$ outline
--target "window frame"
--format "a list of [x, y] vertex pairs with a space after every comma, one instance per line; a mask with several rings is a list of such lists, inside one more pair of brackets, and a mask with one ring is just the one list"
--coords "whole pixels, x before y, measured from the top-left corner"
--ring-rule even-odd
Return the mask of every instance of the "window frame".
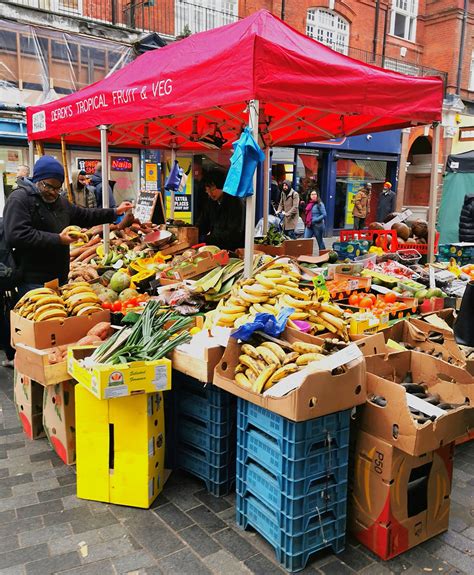
[[[316, 40], [336, 51], [343, 54], [348, 55], [349, 51], [350, 33], [350, 22], [339, 13], [333, 10], [322, 7], [313, 7], [307, 9], [306, 16], [306, 35], [311, 38]], [[323, 18], [332, 19], [333, 24], [329, 26], [325, 23]], [[341, 30], [341, 24], [345, 29]], [[337, 41], [342, 38], [343, 42]]]
[[[390, 35], [403, 40], [414, 43], [416, 42], [417, 22], [419, 11], [419, 0], [393, 0], [392, 2], [390, 24]], [[397, 15], [402, 15], [405, 19], [404, 32], [404, 36], [401, 36], [395, 33], [395, 24]], [[399, 3], [406, 3], [407, 9], [397, 5]]]

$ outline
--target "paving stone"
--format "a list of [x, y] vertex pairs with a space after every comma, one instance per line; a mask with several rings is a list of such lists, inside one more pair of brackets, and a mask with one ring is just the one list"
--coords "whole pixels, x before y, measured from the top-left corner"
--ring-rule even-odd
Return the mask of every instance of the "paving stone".
[[409, 560], [410, 563], [414, 566], [424, 570], [429, 569], [433, 571], [447, 571], [448, 569], [447, 565], [436, 557], [430, 553], [425, 549], [419, 546], [411, 549], [404, 553], [403, 557]]
[[374, 561], [366, 555], [362, 550], [357, 549], [351, 545], [346, 545], [346, 549], [342, 553], [338, 554], [338, 559], [343, 562], [354, 570], [358, 571], [366, 567]]
[[149, 514], [147, 510], [136, 508], [122, 506], [116, 505], [118, 506], [112, 506], [111, 510], [112, 514], [120, 520], [123, 521], [137, 519], [141, 519], [145, 516]]
[[3, 478], [7, 477], [9, 474], [9, 470], [7, 469], [0, 469], [0, 479]]
[[22, 427], [17, 427], [19, 426], [11, 428], [5, 429], [1, 429], [0, 432], [0, 436], [8, 436], [22, 433], [23, 432]]
[[77, 479], [75, 474], [71, 473], [57, 478], [59, 484], [62, 486], [68, 485], [75, 484]]
[[78, 508], [70, 509], [55, 513], [49, 514], [44, 517], [45, 526], [54, 525], [60, 523], [64, 523], [76, 521], [92, 521], [93, 516], [89, 510], [89, 509], [82, 507]]
[[5, 568], [1, 570], [2, 575], [24, 575], [26, 574], [25, 567], [20, 565], [16, 565], [14, 566], [9, 568]]
[[25, 447], [25, 441], [14, 441], [12, 442], [3, 444], [3, 449], [5, 449], [8, 451], [13, 450], [17, 450]]
[[178, 531], [191, 525], [195, 522], [192, 519], [172, 503], [169, 503], [158, 508], [153, 511], [155, 513], [174, 531]]
[[40, 502], [44, 502], [59, 499], [66, 496], [72, 495], [76, 493], [76, 487], [73, 483], [73, 485], [69, 485], [58, 487], [52, 489], [42, 490], [38, 493], [38, 498]]
[[20, 507], [31, 505], [38, 503], [37, 493], [30, 493], [23, 495], [0, 500], [0, 511], [3, 511], [11, 509], [16, 509]]
[[252, 573], [246, 567], [233, 556], [225, 550], [221, 550], [204, 558], [203, 561], [214, 575], [244, 575]]
[[212, 538], [197, 525], [193, 525], [180, 531], [179, 535], [199, 556], [204, 558], [211, 554], [214, 554], [222, 548]]
[[91, 514], [91, 519], [87, 518], [80, 518], [76, 520], [71, 520], [71, 525], [74, 533], [79, 533], [87, 531], [91, 529], [97, 529], [118, 523], [118, 519], [109, 511], [98, 514]]
[[196, 493], [195, 496], [198, 499], [212, 511], [216, 513], [219, 513], [225, 510], [225, 509], [232, 508], [232, 503], [228, 502], [225, 498], [221, 497], [216, 497], [211, 494], [206, 491], [208, 490], [203, 490]]
[[382, 563], [391, 570], [394, 574], [398, 575], [405, 572], [412, 566], [411, 562], [402, 555]]
[[49, 514], [50, 513], [55, 513], [63, 510], [63, 506], [61, 500], [55, 500], [51, 501], [17, 508], [17, 515], [19, 519]]
[[33, 481], [33, 484], [27, 483], [16, 485], [12, 487], [12, 491], [14, 496], [18, 496], [27, 494], [33, 491], [37, 493], [39, 499], [39, 494], [41, 491], [59, 487], [58, 483], [57, 478], [48, 478], [41, 480], [37, 481]]
[[9, 498], [13, 496], [13, 492], [11, 487], [0, 487], [0, 499], [2, 499]]
[[205, 564], [195, 555], [188, 549], [183, 549], [165, 557], [160, 560], [158, 565], [165, 575], [212, 575], [211, 572]]
[[201, 505], [192, 509], [187, 512], [190, 517], [205, 530], [209, 533], [214, 533], [226, 527], [226, 524], [215, 514], [203, 505]]
[[146, 549], [153, 554], [156, 558], [160, 558], [182, 549], [185, 545], [157, 516], [151, 513], [144, 513], [141, 517], [133, 519], [127, 520], [125, 524], [131, 535]]
[[24, 474], [20, 474], [7, 477], [0, 479], [0, 486], [7, 486], [11, 487], [15, 485], [18, 485], [26, 483], [30, 483], [34, 480], [31, 473], [26, 473]]
[[79, 543], [85, 542], [88, 545], [93, 545], [101, 542], [99, 530], [97, 529], [93, 529], [87, 532], [79, 534], [75, 534], [73, 533], [63, 537], [55, 539], [55, 538], [50, 539], [48, 543], [51, 555], [58, 555], [78, 550]]
[[30, 461], [33, 462], [37, 462], [41, 461], [58, 459], [58, 458], [57, 454], [53, 451], [51, 450], [33, 454], [30, 457]]
[[15, 535], [7, 537], [3, 537], [1, 541], [0, 542], [0, 548], [1, 552], [4, 552], [13, 550], [17, 549], [20, 545], [19, 544], [18, 536], [16, 535]]
[[138, 551], [138, 552], [120, 557], [112, 558], [112, 563], [118, 575], [134, 572], [140, 569], [150, 567], [156, 565], [156, 560], [148, 551]]
[[66, 537], [73, 533], [69, 524], [59, 524], [46, 527], [25, 532], [19, 534], [20, 546], [25, 547], [31, 545], [42, 543], [46, 543], [51, 540]]
[[27, 518], [6, 523], [0, 525], [0, 541], [4, 537], [36, 529], [43, 527], [43, 517], [34, 517], [32, 518]]
[[221, 546], [235, 556], [238, 560], [243, 561], [254, 555], [258, 554], [258, 550], [250, 544], [247, 540], [242, 537], [233, 529], [228, 528], [214, 534], [213, 537]]
[[84, 565], [67, 571], [61, 572], [65, 575], [117, 575], [112, 565], [112, 562], [108, 559], [106, 560]]
[[[449, 529], [457, 532], [461, 532], [465, 530], [468, 526], [466, 522], [459, 517], [451, 515], [450, 517], [449, 524]], [[466, 536], [464, 532], [463, 535], [465, 535]]]
[[108, 541], [88, 544], [88, 555], [82, 559], [83, 563], [92, 563], [104, 559], [117, 557], [132, 553], [136, 550], [127, 536], [126, 538], [115, 539]]
[[63, 497], [61, 500], [63, 504], [65, 510], [76, 508], [83, 507], [88, 509], [88, 503], [86, 500], [77, 498], [77, 496], [75, 495], [71, 495], [69, 496]]
[[231, 507], [219, 513], [218, 512], [218, 517], [228, 524], [229, 525], [235, 525], [236, 517], [236, 512], [235, 507]]
[[266, 575], [280, 573], [286, 573], [284, 570], [275, 564], [266, 557], [260, 553], [246, 560], [244, 563], [248, 570], [255, 575]]
[[391, 575], [392, 573], [393, 572], [379, 563], [372, 563], [372, 564], [365, 568], [360, 571], [359, 570], [360, 575]]
[[29, 563], [26, 564], [26, 571], [27, 575], [36, 575], [44, 573], [52, 574], [58, 571], [64, 571], [81, 565], [81, 560], [77, 552], [72, 552], [70, 553], [46, 558]]
[[48, 464], [48, 462], [41, 462], [33, 465], [33, 478], [35, 481], [44, 479], [56, 477], [57, 478], [65, 476], [75, 475], [71, 467], [64, 465], [58, 468], [53, 468], [49, 465], [44, 466], [44, 463]]
[[474, 540], [474, 526], [473, 526], [471, 527], [470, 527], [464, 531], [462, 533], [463, 536], [468, 538], [472, 540]]
[[337, 559], [336, 559], [324, 565], [319, 568], [325, 575], [348, 575], [356, 572], [348, 566]]
[[443, 544], [435, 551], [435, 555], [439, 558], [445, 561], [451, 565], [464, 572], [470, 574], [474, 573], [474, 557], [460, 551], [448, 545]]
[[182, 487], [172, 491], [167, 491], [167, 498], [183, 511], [187, 511], [199, 505], [200, 505], [200, 501], [195, 497], [195, 487], [191, 488], [187, 487]]
[[3, 569], [16, 565], [20, 565], [39, 559], [44, 558], [48, 556], [48, 548], [46, 544], [41, 544], [33, 546], [19, 549], [2, 553], [0, 553], [0, 572], [3, 573]]
[[474, 541], [471, 539], [461, 534], [452, 531], [448, 531], [439, 535], [439, 539], [445, 543], [463, 552], [469, 553], [470, 555], [474, 555]]
[[101, 540], [105, 541], [126, 536], [128, 532], [124, 526], [120, 524], [115, 524], [99, 529], [98, 533]]

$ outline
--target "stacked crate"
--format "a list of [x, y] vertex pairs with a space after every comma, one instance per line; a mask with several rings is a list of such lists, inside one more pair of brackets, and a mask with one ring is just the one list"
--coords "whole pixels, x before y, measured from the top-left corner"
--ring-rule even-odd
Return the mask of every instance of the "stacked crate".
[[330, 546], [337, 553], [343, 551], [345, 542], [350, 410], [340, 412], [304, 422], [294, 422], [242, 399], [238, 399], [237, 414], [237, 460], [236, 493], [237, 523], [243, 528], [252, 527], [274, 547], [277, 558], [288, 571], [303, 570], [311, 554]]
[[174, 380], [173, 401], [173, 427], [172, 434], [174, 438], [169, 460], [177, 467], [191, 473], [204, 481], [209, 492], [216, 496], [223, 496], [230, 492], [235, 482], [236, 408], [236, 401], [234, 396], [209, 384], [204, 384], [190, 377], [175, 371], [173, 375]]

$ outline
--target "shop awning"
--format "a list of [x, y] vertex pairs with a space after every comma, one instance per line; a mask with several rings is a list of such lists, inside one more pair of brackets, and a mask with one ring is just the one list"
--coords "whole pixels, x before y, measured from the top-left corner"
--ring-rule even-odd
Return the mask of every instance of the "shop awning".
[[50, 103], [27, 108], [29, 140], [59, 140], [62, 134], [71, 142], [97, 145], [99, 141], [98, 124], [110, 125], [109, 145], [188, 149], [227, 147], [236, 139], [248, 121], [246, 102], [256, 98], [260, 103], [259, 130], [267, 145], [279, 146], [406, 127], [440, 120], [444, 85], [439, 77], [411, 77], [369, 65], [343, 55], [296, 31], [264, 9], [238, 22], [195, 35], [143, 55], [108, 77], [77, 92]]

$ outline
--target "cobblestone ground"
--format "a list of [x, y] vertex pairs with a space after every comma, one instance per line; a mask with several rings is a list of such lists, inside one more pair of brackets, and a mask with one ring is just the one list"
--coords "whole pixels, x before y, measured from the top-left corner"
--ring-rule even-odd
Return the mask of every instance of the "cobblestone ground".
[[[285, 573], [275, 562], [272, 548], [256, 534], [239, 530], [234, 521], [234, 504], [232, 496], [217, 499], [207, 494], [200, 482], [189, 476], [179, 473], [172, 474], [164, 490], [150, 510], [141, 510], [76, 499], [74, 467], [65, 466], [51, 450], [46, 440], [28, 441], [22, 433], [12, 400], [12, 371], [0, 369], [0, 575], [47, 575], [60, 572], [70, 575], [105, 575], [114, 574], [153, 575], [162, 574], [185, 575], [242, 575], [251, 573], [262, 575]], [[389, 562], [382, 562], [350, 538], [345, 552], [337, 557], [328, 553], [317, 556], [302, 573], [332, 575], [358, 573], [369, 575], [447, 573], [474, 574], [474, 445], [466, 445], [457, 449], [449, 531]]]

